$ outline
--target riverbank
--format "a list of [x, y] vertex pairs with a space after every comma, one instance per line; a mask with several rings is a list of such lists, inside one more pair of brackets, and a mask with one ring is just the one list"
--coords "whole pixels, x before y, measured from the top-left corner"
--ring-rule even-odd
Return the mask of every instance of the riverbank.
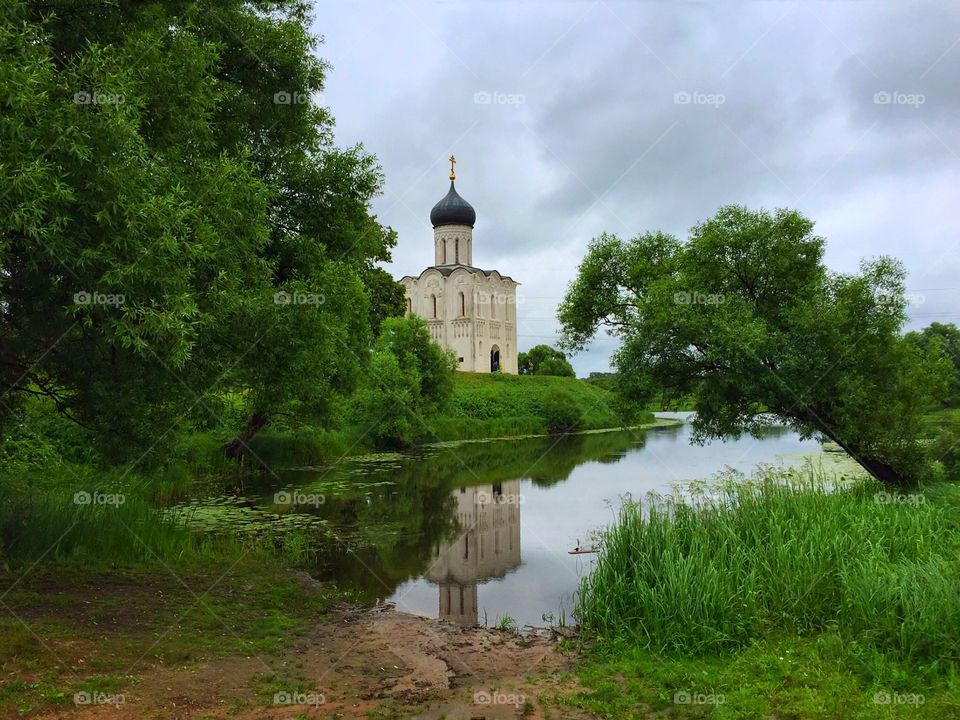
[[[717, 533], [685, 519], [685, 542], [627, 542], [663, 574], [644, 586], [669, 594], [681, 631], [707, 633], [711, 617], [737, 643], [711, 646], [698, 639], [658, 646], [626, 627], [601, 634], [588, 625], [583, 644], [561, 643], [576, 655], [562, 655], [548, 638], [522, 639], [487, 629], [465, 630], [401, 613], [361, 612], [354, 603], [390, 594], [431, 564], [463, 487], [527, 476], [524, 535], [540, 547], [571, 548], [544, 530], [559, 515], [537, 488], [579, 492], [569, 525], [588, 514], [587, 498], [608, 469], [618, 468], [638, 492], [656, 473], [670, 477], [668, 447], [702, 455], [703, 468], [727, 464], [744, 454], [744, 447], [690, 448], [680, 426], [649, 434], [593, 432], [515, 442], [461, 442], [463, 450], [425, 449], [400, 462], [396, 456], [355, 458], [334, 474], [294, 480], [303, 497], [327, 495], [322, 517], [270, 502], [279, 486], [268, 476], [266, 498], [240, 477], [228, 501], [194, 513], [199, 533], [167, 519], [156, 527], [143, 511], [186, 489], [175, 481], [140, 492], [150, 478], [88, 475], [81, 465], [70, 466], [71, 482], [38, 474], [19, 478], [21, 505], [3, 508], [6, 550], [0, 587], [7, 615], [0, 624], [0, 717], [91, 717], [116, 711], [109, 705], [76, 706], [74, 693], [102, 699], [123, 694], [129, 717], [441, 717], [516, 717], [831, 718], [947, 717], [960, 703], [953, 668], [958, 658], [939, 652], [930, 628], [956, 632], [949, 605], [960, 551], [954, 520], [960, 501], [954, 486], [942, 482], [917, 491], [923, 499], [877, 498], [870, 494], [776, 495], [754, 508], [755, 537]], [[322, 564], [342, 567], [355, 560], [341, 585], [315, 583], [302, 571], [318, 561], [309, 533], [331, 537], [342, 528], [354, 532], [336, 540], [346, 554], [322, 556]], [[788, 624], [785, 609], [749, 614], [743, 602], [717, 595], [717, 589], [750, 586], [758, 607], [774, 596], [805, 610], [808, 625]], [[861, 583], [873, 605], [823, 598], [833, 564]], [[625, 605], [607, 617], [637, 618], [650, 602], [625, 590], [613, 596]], [[77, 490], [109, 496], [120, 488], [130, 494], [123, 504], [77, 504], [70, 499]], [[277, 692], [295, 698], [324, 695], [324, 706], [273, 704]], [[650, 465], [632, 467], [626, 459], [639, 441], [648, 444]], [[920, 639], [906, 658], [883, 646], [912, 635]], [[367, 595], [345, 591], [358, 574], [370, 581]], [[697, 616], [695, 598], [712, 608], [738, 612]], [[512, 578], [537, 565], [537, 555], [526, 554]], [[830, 559], [838, 557], [865, 565], [859, 575]], [[424, 614], [437, 608], [435, 590], [425, 606], [403, 603]], [[482, 699], [511, 697], [524, 703], [487, 706]], [[241, 511], [271, 521], [231, 523]], [[663, 617], [649, 616], [644, 627], [667, 627]], [[499, 610], [488, 617], [490, 625], [509, 624]], [[532, 577], [530, 595], [550, 573]], [[596, 459], [578, 481], [576, 467]], [[654, 552], [659, 547], [675, 548], [669, 558]], [[371, 465], [393, 479], [369, 476]], [[536, 524], [537, 509], [546, 507], [546, 519]], [[222, 515], [225, 533], [211, 523]], [[773, 580], [760, 571], [777, 567]], [[822, 578], [809, 570], [826, 565]], [[738, 582], [717, 584], [718, 575]]]
[[750, 482], [739, 481], [720, 487], [717, 495], [664, 503], [624, 504], [616, 524], [603, 534], [596, 569], [581, 582], [580, 627], [592, 649], [579, 672], [588, 690], [581, 694], [582, 705], [608, 717], [631, 717], [668, 711], [672, 716], [838, 718], [960, 717], [959, 657], [955, 638], [960, 637], [960, 514], [960, 485], [939, 482], [907, 493], [893, 493], [869, 480], [839, 488], [817, 476], [766, 471]]
[[[264, 565], [259, 558], [241, 558], [234, 567], [197, 562], [112, 570], [48, 565], [9, 580], [17, 584], [2, 600], [11, 613], [0, 622], [0, 658], [4, 680], [0, 698], [1, 717], [86, 718], [448, 718], [664, 718], [873, 720], [958, 718], [960, 686], [957, 679], [955, 586], [936, 590], [934, 583], [957, 582], [959, 488], [943, 484], [924, 489], [911, 500], [880, 500], [863, 489], [829, 494], [801, 488], [766, 497], [741, 518], [725, 521], [737, 545], [714, 542], [707, 518], [679, 515], [674, 528], [657, 524], [664, 535], [657, 554], [637, 532], [634, 519], [622, 523], [635, 551], [649, 557], [649, 569], [667, 574], [641, 583], [647, 591], [675, 599], [668, 607], [640, 601], [627, 584], [616, 595], [623, 607], [601, 623], [589, 618], [580, 638], [567, 630], [524, 636], [488, 628], [464, 628], [379, 607], [359, 608], [343, 591], [298, 572]], [[778, 577], [758, 576], [757, 602], [791, 603], [805, 614], [792, 618], [784, 609], [759, 622], [735, 598], [716, 604], [716, 586], [729, 575], [732, 593], [749, 586], [739, 569], [754, 560]], [[872, 583], [873, 592], [832, 603], [823, 600], [836, 582]], [[721, 646], [695, 640], [707, 630], [724, 627], [730, 630]], [[676, 553], [669, 533], [688, 535], [686, 560]], [[593, 583], [606, 584], [611, 560], [602, 555]], [[746, 635], [717, 615], [729, 605]], [[643, 618], [647, 633], [626, 629], [634, 618]], [[818, 581], [807, 573], [813, 562], [825, 565]], [[677, 618], [673, 626], [652, 614], [659, 609]], [[758, 528], [754, 542], [738, 528]], [[858, 575], [850, 567], [873, 557]], [[701, 598], [699, 605], [685, 606], [684, 597]], [[774, 523], [763, 531], [762, 516]], [[605, 552], [621, 553], [614, 543]]]
[[12, 615], [0, 620], [0, 652], [4, 681], [0, 696], [0, 717], [85, 718], [355, 718], [548, 717], [541, 696], [575, 691], [573, 655], [559, 652], [555, 635], [523, 635], [487, 628], [463, 628], [379, 607], [362, 609], [336, 591], [305, 576], [243, 563], [227, 576], [215, 568], [177, 567], [165, 570], [78, 573], [75, 568], [48, 568], [25, 577], [3, 600]]
[[[484, 441], [509, 438], [513, 439], [599, 430], [604, 431], [626, 428], [654, 427], [656, 423], [653, 413], [624, 403], [616, 393], [582, 380], [566, 377], [469, 373], [457, 372], [454, 376], [453, 394], [445, 411], [441, 414], [415, 418], [418, 431], [415, 446], [466, 440]], [[354, 421], [349, 403], [343, 410], [340, 427], [329, 429], [301, 428], [294, 432], [280, 427], [262, 431], [249, 442], [251, 458], [247, 461], [278, 467], [328, 464], [349, 456], [362, 455], [383, 450], [374, 445], [367, 426]], [[224, 437], [195, 437], [191, 442], [209, 456], [207, 462], [220, 463], [215, 455]], [[196, 457], [193, 462], [202, 464], [202, 460]]]

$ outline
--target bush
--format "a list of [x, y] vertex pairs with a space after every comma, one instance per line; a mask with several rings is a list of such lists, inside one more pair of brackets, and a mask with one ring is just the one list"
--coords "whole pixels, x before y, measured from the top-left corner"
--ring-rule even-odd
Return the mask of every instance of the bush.
[[941, 465], [946, 479], [954, 481], [960, 481], [960, 421], [952, 420], [938, 431], [929, 447], [929, 457], [935, 462]]
[[581, 415], [576, 402], [568, 392], [559, 392], [549, 396], [544, 403], [543, 413], [547, 430], [550, 434], [570, 432], [577, 429], [581, 419]]
[[543, 360], [536, 372], [537, 375], [575, 377], [575, 372], [569, 362], [562, 358], [551, 357]]
[[424, 430], [424, 417], [444, 410], [452, 393], [455, 360], [451, 352], [443, 350], [431, 340], [426, 323], [416, 316], [386, 319], [371, 355], [367, 380], [356, 396], [356, 416], [364, 432], [369, 431], [377, 447], [402, 447], [410, 445]]

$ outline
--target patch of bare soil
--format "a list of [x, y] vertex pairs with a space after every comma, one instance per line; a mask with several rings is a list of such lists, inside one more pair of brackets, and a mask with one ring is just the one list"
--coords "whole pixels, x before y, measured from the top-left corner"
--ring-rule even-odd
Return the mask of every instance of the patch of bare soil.
[[123, 703], [80, 706], [49, 716], [57, 718], [111, 718], [116, 720], [150, 718], [405, 718], [472, 720], [506, 718], [584, 718], [581, 713], [553, 710], [546, 714], [539, 697], [570, 689], [572, 680], [560, 678], [571, 668], [572, 659], [559, 651], [556, 640], [546, 633], [523, 636], [486, 628], [464, 628], [383, 608], [367, 610], [343, 606], [321, 620], [279, 656], [265, 658], [232, 656], [187, 668], [157, 667], [143, 674], [131, 687], [122, 689]]

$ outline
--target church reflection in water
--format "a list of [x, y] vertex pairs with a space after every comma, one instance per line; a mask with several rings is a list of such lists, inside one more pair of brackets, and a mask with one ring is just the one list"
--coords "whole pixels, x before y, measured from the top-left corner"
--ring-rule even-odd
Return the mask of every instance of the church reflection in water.
[[442, 543], [436, 548], [433, 564], [426, 577], [439, 586], [439, 619], [469, 627], [478, 624], [478, 584], [492, 578], [501, 578], [520, 565], [520, 506], [522, 499], [519, 480], [511, 480], [503, 483], [462, 488], [453, 492], [461, 534], [452, 540]]

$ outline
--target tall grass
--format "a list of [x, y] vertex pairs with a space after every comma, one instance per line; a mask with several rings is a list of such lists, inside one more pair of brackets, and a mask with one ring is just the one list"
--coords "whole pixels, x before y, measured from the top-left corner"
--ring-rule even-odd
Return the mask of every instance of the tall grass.
[[960, 659], [960, 531], [957, 513], [950, 506], [960, 494], [954, 486], [931, 501], [921, 495], [897, 500], [871, 484], [833, 490], [823, 477], [808, 469], [803, 475], [769, 469], [749, 481], [722, 483], [715, 494], [623, 505], [617, 523], [603, 534], [601, 551], [594, 571], [582, 581], [578, 613], [583, 629], [603, 643], [623, 641], [660, 652], [707, 653], [741, 648], [775, 630], [803, 635], [835, 629], [846, 637], [905, 658], [952, 664]]

